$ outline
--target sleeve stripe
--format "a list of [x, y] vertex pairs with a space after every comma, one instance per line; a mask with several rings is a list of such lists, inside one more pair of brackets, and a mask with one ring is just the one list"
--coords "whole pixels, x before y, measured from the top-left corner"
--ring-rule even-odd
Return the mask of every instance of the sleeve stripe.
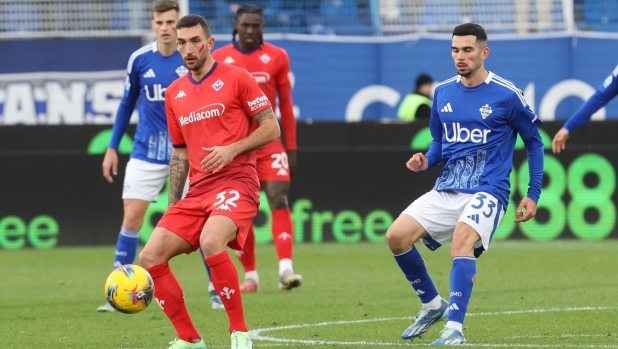
[[140, 55], [148, 52], [152, 50], [152, 45], [157, 43], [149, 44], [137, 50], [130, 56], [127, 67], [127, 71], [130, 75], [131, 72], [134, 60]]
[[524, 107], [528, 105], [527, 104], [525, 100], [523, 95], [519, 89], [511, 87], [511, 86], [496, 79], [495, 79], [491, 81], [497, 84], [505, 87], [511, 90], [516, 93], [516, 94], [520, 100]]
[[173, 148], [186, 148], [186, 144], [172, 144]]

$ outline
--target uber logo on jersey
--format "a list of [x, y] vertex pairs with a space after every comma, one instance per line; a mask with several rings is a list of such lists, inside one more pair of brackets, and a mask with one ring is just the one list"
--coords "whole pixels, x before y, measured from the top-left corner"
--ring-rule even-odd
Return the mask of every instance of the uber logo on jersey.
[[454, 143], [464, 143], [469, 141], [473, 143], [487, 143], [487, 139], [488, 135], [491, 131], [490, 129], [470, 129], [462, 127], [460, 123], [452, 123], [452, 137], [449, 133], [448, 125], [445, 123], [443, 123], [446, 141]]
[[164, 86], [163, 88], [161, 84], [155, 84], [151, 86], [152, 90], [153, 88], [152, 95], [148, 85], [144, 86], [146, 96], [149, 101], [154, 102], [161, 101], [165, 101], [165, 100], [164, 94], [166, 89]]

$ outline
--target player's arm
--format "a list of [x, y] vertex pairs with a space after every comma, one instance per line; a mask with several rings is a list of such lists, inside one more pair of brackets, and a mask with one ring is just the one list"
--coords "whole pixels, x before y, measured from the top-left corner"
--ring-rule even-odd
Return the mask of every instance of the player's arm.
[[277, 139], [280, 135], [279, 125], [272, 109], [269, 105], [253, 116], [254, 120], [259, 123], [259, 127], [247, 137], [227, 146], [223, 146], [207, 148], [203, 148], [204, 151], [211, 152], [207, 157], [201, 161], [202, 169], [216, 173], [229, 163], [238, 155], [250, 152], [259, 148]]
[[136, 60], [130, 60], [130, 64], [127, 68], [127, 74], [125, 86], [125, 91], [118, 109], [112, 130], [112, 135], [105, 154], [102, 166], [103, 176], [110, 183], [114, 182], [110, 173], [117, 176], [118, 170], [118, 159], [117, 150], [121, 140], [127, 129], [140, 92], [138, 69], [134, 66]]
[[279, 108], [281, 116], [281, 126], [285, 140], [285, 144], [288, 157], [288, 162], [290, 170], [290, 174], [292, 175], [296, 172], [297, 164], [297, 128], [296, 121], [293, 110], [292, 87], [289, 77], [290, 69], [290, 63], [287, 54], [284, 54], [282, 60], [281, 66], [276, 78], [278, 98], [279, 98]]
[[170, 181], [168, 201], [168, 206], [173, 206], [181, 199], [189, 171], [188, 153], [185, 141], [180, 128], [178, 120], [175, 116], [175, 113], [172, 104], [172, 96], [176, 95], [174, 90], [175, 86], [170, 86], [166, 94], [165, 103], [167, 123], [172, 145], [172, 150], [169, 167], [170, 175]]
[[521, 202], [516, 211], [516, 222], [524, 222], [529, 220], [536, 215], [536, 211], [537, 203], [540, 197], [542, 185], [544, 156], [544, 145], [537, 127], [543, 122], [529, 107], [523, 98], [523, 94], [514, 94], [511, 100], [511, 111], [509, 114], [509, 121], [520, 135], [526, 148], [529, 167], [529, 175], [530, 179], [527, 194]]
[[[432, 137], [432, 141], [427, 152], [424, 154], [421, 152], [414, 154], [412, 158], [408, 161], [406, 165], [411, 171], [418, 172], [425, 171], [442, 162], [442, 127], [437, 108], [436, 107], [437, 103], [433, 103], [431, 111], [429, 126]], [[436, 90], [436, 95], [435, 99], [437, 100], [437, 96], [438, 92]]]
[[170, 182], [168, 202], [168, 206], [173, 206], [181, 199], [189, 171], [188, 153], [186, 148], [173, 148], [171, 154], [169, 167], [170, 173]]
[[618, 94], [618, 65], [613, 73], [599, 86], [594, 94], [570, 117], [561, 129], [557, 132], [552, 141], [552, 149], [553, 153], [559, 153], [565, 149], [566, 142], [572, 132], [589, 121], [594, 113], [603, 107]]
[[281, 127], [283, 131], [289, 166], [291, 175], [295, 174], [297, 167], [297, 137], [296, 139], [297, 128], [296, 121], [293, 110], [292, 89], [289, 81], [282, 85], [278, 85], [277, 88], [279, 99], [279, 107], [281, 115]]

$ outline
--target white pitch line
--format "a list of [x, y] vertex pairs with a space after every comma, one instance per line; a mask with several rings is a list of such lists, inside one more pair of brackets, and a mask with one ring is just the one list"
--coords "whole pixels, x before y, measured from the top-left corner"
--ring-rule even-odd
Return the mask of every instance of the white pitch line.
[[605, 334], [561, 334], [555, 335], [551, 334], [543, 335], [527, 335], [505, 336], [499, 338], [505, 339], [509, 339], [530, 338], [560, 338], [583, 337], [609, 337], [618, 336], [618, 334], [612, 333]]
[[[361, 345], [384, 346], [427, 346], [431, 344], [427, 343], [378, 342], [360, 341], [328, 341], [279, 338], [262, 335], [263, 333], [282, 330], [335, 325], [340, 325], [364, 323], [383, 321], [390, 321], [409, 320], [415, 317], [399, 317], [397, 318], [380, 318], [357, 320], [345, 320], [325, 322], [310, 324], [302, 324], [281, 326], [252, 330], [249, 331], [250, 337], [255, 340], [267, 341], [284, 344], [285, 343], [289, 344], [294, 343], [309, 345]], [[589, 311], [610, 310], [617, 309], [618, 307], [571, 307], [567, 308], [534, 309], [498, 312], [484, 312], [467, 314], [467, 316], [517, 315], [518, 314], [541, 313], [572, 311]], [[566, 344], [522, 344], [524, 343], [502, 344], [479, 343], [472, 346], [487, 347], [511, 347], [534, 348], [618, 348], [618, 345], [588, 345]]]

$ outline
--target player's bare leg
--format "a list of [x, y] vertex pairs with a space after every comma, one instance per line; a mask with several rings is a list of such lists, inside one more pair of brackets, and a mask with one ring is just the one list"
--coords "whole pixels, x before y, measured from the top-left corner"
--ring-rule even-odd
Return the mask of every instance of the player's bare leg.
[[[149, 201], [137, 199], [123, 199], [124, 209], [124, 213], [122, 225], [118, 237], [115, 252], [114, 268], [128, 264], [133, 264], [136, 256], [139, 242], [139, 232], [143, 224], [145, 214], [149, 205]], [[97, 312], [114, 312], [115, 310], [108, 302], [97, 308]]]
[[463, 222], [459, 222], [455, 229], [451, 246], [452, 266], [450, 277], [450, 292], [448, 320], [440, 338], [433, 342], [434, 345], [458, 345], [466, 342], [462, 332], [463, 323], [471, 294], [476, 273], [476, 262], [473, 250], [475, 245], [481, 238], [474, 228]]
[[204, 253], [206, 262], [209, 266], [211, 271], [212, 281], [216, 291], [222, 296], [221, 299], [224, 305], [230, 321], [229, 331], [232, 338], [232, 344], [235, 341], [242, 341], [242, 345], [238, 348], [250, 348], [252, 344], [248, 336], [248, 330], [244, 320], [243, 306], [238, 277], [237, 271], [226, 250], [227, 244], [235, 239], [238, 231], [236, 224], [231, 218], [221, 215], [216, 215], [209, 218], [204, 227], [200, 236], [200, 243], [203, 254]]
[[186, 308], [183, 290], [169, 267], [168, 261], [175, 256], [191, 250], [191, 244], [172, 232], [164, 228], [156, 227], [139, 256], [141, 266], [147, 269], [153, 279], [155, 286], [155, 299], [172, 323], [178, 334], [178, 339], [173, 342], [171, 348], [184, 348], [205, 349], [206, 347], [201, 337], [194, 326]]
[[402, 335], [402, 339], [410, 339], [421, 338], [432, 326], [446, 318], [448, 310], [448, 302], [440, 296], [427, 270], [426, 264], [418, 251], [413, 245], [421, 238], [428, 238], [429, 235], [416, 219], [406, 214], [401, 214], [389, 228], [386, 235], [387, 243], [398, 265], [422, 302], [421, 309], [417, 315], [414, 323], [405, 330]]
[[272, 213], [272, 234], [279, 260], [279, 278], [280, 276], [279, 288], [283, 290], [289, 290], [298, 287], [302, 284], [302, 276], [293, 272], [292, 255], [294, 239], [294, 229], [288, 202], [288, 196], [290, 188], [290, 182], [286, 181], [261, 181], [261, 188], [265, 191]]

